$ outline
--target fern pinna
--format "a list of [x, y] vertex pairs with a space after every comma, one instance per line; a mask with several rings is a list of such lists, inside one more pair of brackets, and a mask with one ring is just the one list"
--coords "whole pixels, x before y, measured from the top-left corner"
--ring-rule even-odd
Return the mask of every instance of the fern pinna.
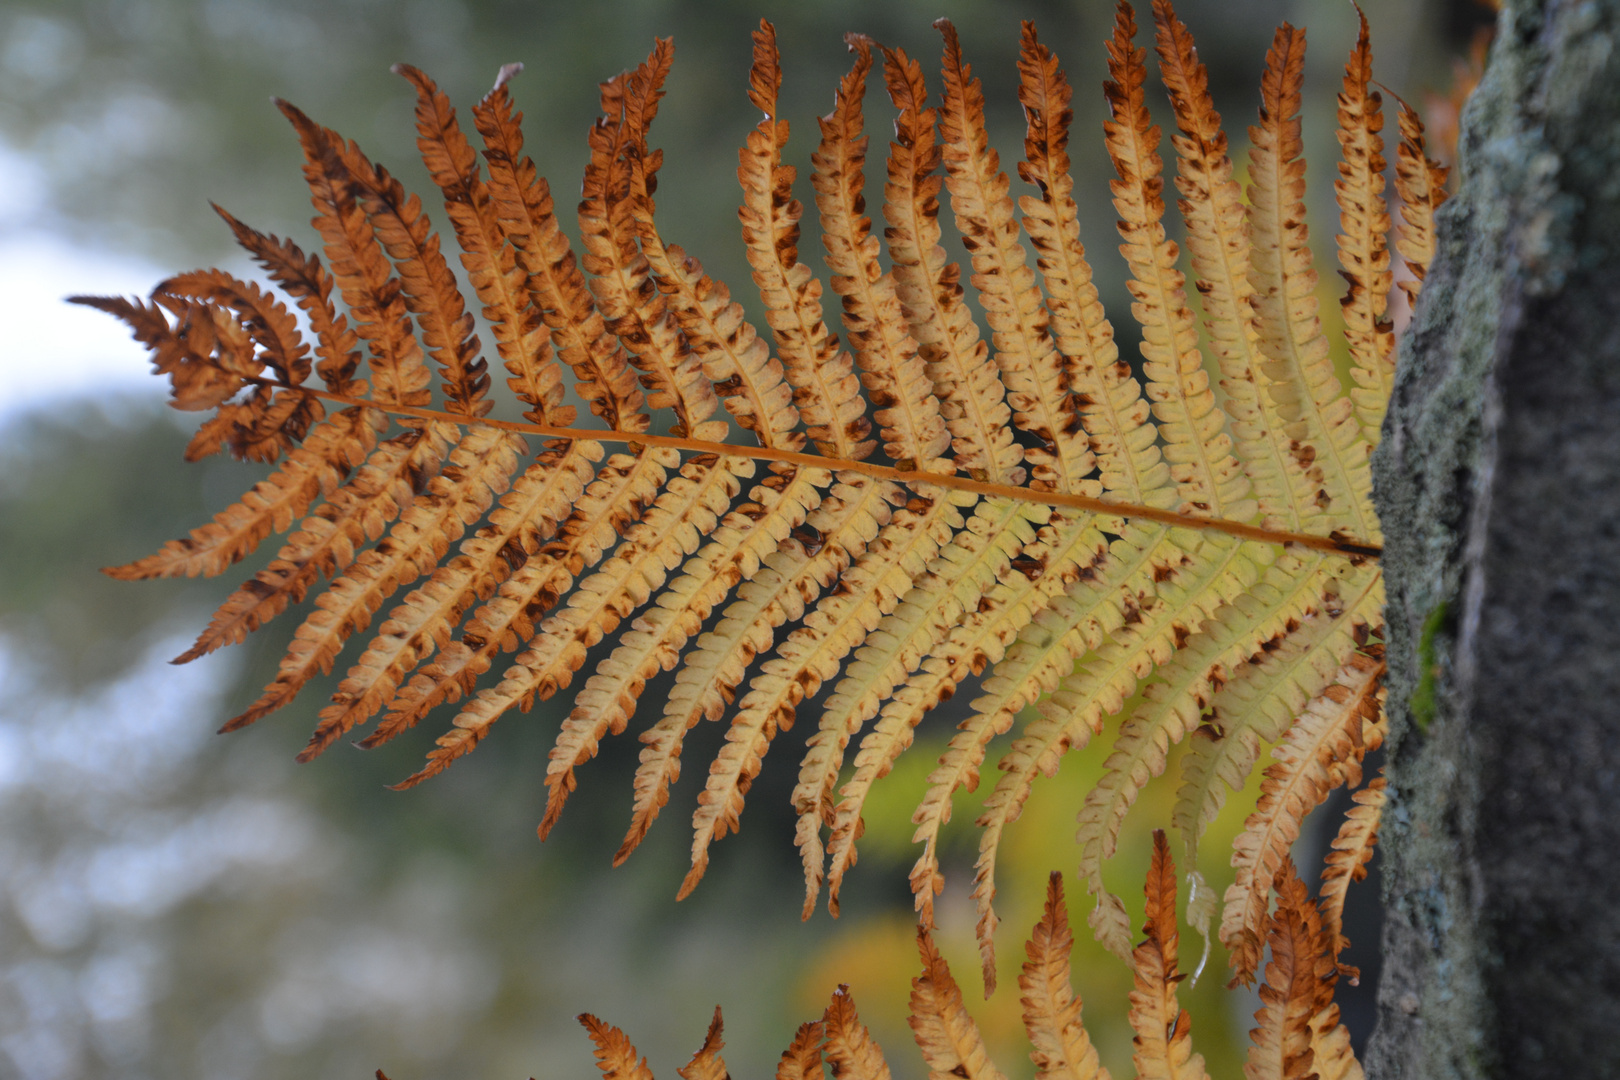
[[[1189, 740], [1174, 818], [1187, 850], [1193, 923], [1209, 928], [1215, 899], [1195, 870], [1199, 834], [1274, 743], [1262, 799], [1232, 855], [1238, 871], [1218, 930], [1242, 982], [1259, 968], [1273, 881], [1303, 820], [1381, 738], [1378, 525], [1370, 507], [1368, 461], [1391, 384], [1390, 265], [1381, 127], [1365, 19], [1339, 97], [1342, 299], [1352, 386], [1340, 382], [1319, 316], [1304, 213], [1299, 111], [1305, 34], [1284, 23], [1268, 52], [1244, 200], [1192, 38], [1167, 0], [1154, 0], [1155, 48], [1179, 131], [1171, 138], [1208, 358], [1174, 243], [1166, 239], [1160, 135], [1145, 107], [1146, 60], [1130, 5], [1121, 2], [1109, 51], [1107, 147], [1142, 351], [1141, 379], [1120, 355], [1081, 243], [1068, 156], [1071, 89], [1052, 51], [1024, 24], [1018, 90], [1028, 123], [1018, 200], [985, 131], [982, 91], [947, 20], [939, 100], [907, 53], [850, 34], [854, 63], [821, 125], [811, 180], [846, 338], [828, 328], [822, 284], [802, 260], [774, 29], [757, 30], [747, 93], [765, 116], [739, 153], [742, 241], [768, 317], [764, 336], [698, 260], [661, 235], [653, 198], [663, 157], [648, 141], [674, 50], [662, 39], [640, 67], [604, 82], [579, 206], [580, 254], [562, 233], [550, 188], [526, 153], [506, 70], [471, 113], [480, 155], [444, 94], [412, 67], [419, 144], [525, 421], [493, 420], [490, 378], [468, 305], [418, 199], [356, 146], [282, 102], [301, 142], [326, 261], [220, 213], [280, 292], [210, 269], [165, 280], [147, 301], [79, 297], [130, 322], [183, 409], [212, 410], [187, 451], [280, 463], [235, 505], [155, 554], [108, 572], [122, 579], [222, 573], [274, 532], [289, 533], [275, 559], [230, 595], [183, 660], [229, 645], [314, 594], [274, 680], [229, 729], [282, 708], [354, 638], [363, 643], [301, 757], [376, 719], [362, 746], [384, 743], [448, 704], [454, 717], [409, 788], [471, 751], [503, 716], [567, 688], [602, 645], [549, 754], [544, 837], [603, 738], [625, 732], [654, 673], [678, 671], [668, 699], [642, 708], [631, 824], [616, 860], [629, 856], [665, 805], [687, 732], [704, 719], [729, 722], [696, 808], [688, 893], [703, 875], [711, 843], [733, 829], [768, 748], [826, 684], [794, 790], [808, 914], [825, 886], [832, 911], [856, 854], [865, 799], [907, 749], [922, 717], [972, 676], [985, 678], [913, 818], [922, 852], [911, 879], [923, 925], [943, 884], [937, 848], [957, 791], [975, 788], [991, 745], [1031, 705], [984, 806], [975, 889], [986, 982], [991, 982], [997, 847], [1038, 777], [1102, 734], [1130, 699], [1080, 817], [1081, 875], [1096, 898], [1092, 928], [1120, 956], [1132, 956], [1128, 922], [1100, 876], [1130, 806], [1177, 741]], [[1421, 284], [1445, 174], [1424, 155], [1421, 123], [1401, 106], [1396, 247]], [[865, 86], [878, 71], [896, 112], [885, 172], [882, 241], [863, 205]], [[988, 340], [969, 313], [961, 268], [940, 245], [941, 185], [971, 258], [966, 276], [988, 318]], [[1343, 876], [1359, 872], [1376, 830], [1376, 799], [1363, 799], [1336, 857]], [[576, 429], [558, 360], [602, 428]], [[653, 409], [674, 415], [667, 435], [653, 432]]]

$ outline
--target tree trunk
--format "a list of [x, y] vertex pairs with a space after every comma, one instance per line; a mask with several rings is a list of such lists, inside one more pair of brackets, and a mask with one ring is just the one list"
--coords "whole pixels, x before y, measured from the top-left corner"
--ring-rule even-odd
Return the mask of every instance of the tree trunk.
[[1488, 70], [1463, 122], [1461, 193], [1442, 210], [1441, 246], [1407, 339], [1375, 472], [1389, 592], [1390, 804], [1384, 816], [1386, 923], [1378, 1025], [1366, 1058], [1372, 1077], [1620, 1077], [1620, 614], [1620, 0], [1507, 0]]

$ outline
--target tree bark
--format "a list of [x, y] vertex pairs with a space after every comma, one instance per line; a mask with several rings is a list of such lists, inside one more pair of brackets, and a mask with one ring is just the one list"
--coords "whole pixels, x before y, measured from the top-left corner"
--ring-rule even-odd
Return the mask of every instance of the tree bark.
[[1374, 460], [1389, 596], [1390, 803], [1384, 817], [1386, 916], [1378, 1024], [1366, 1057], [1371, 1077], [1620, 1077], [1620, 516], [1620, 0], [1508, 0], [1484, 81], [1464, 114], [1460, 193], [1442, 211], [1441, 244], [1404, 349], [1383, 442]]

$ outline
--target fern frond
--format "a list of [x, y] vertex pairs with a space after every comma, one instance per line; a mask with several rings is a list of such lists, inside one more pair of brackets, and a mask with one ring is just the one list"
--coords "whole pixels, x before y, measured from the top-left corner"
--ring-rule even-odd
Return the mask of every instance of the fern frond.
[[790, 126], [776, 115], [781, 74], [774, 27], [764, 19], [754, 34], [753, 64], [750, 73], [749, 98], [766, 115], [739, 152], [738, 177], [745, 193], [740, 213], [747, 256], [799, 411], [820, 454], [859, 461], [874, 450], [850, 354], [839, 350], [822, 317], [820, 282], [798, 258], [797, 246], [802, 205], [791, 196], [796, 170], [780, 163]]
[[1341, 301], [1356, 390], [1352, 391], [1363, 438], [1369, 449], [1376, 446], [1393, 383], [1394, 365], [1394, 330], [1385, 316], [1392, 279], [1387, 242], [1390, 220], [1383, 194], [1385, 161], [1383, 154], [1381, 96], [1372, 88], [1371, 53], [1366, 15], [1360, 12], [1360, 33], [1348, 61], [1339, 98], [1337, 136], [1344, 152], [1334, 190], [1341, 212], [1341, 233], [1338, 237], [1339, 258], [1349, 289]]
[[889, 1080], [891, 1074], [880, 1048], [857, 1017], [854, 1003], [846, 985], [839, 985], [824, 1016], [826, 1034], [825, 1057], [832, 1070], [833, 1080]]
[[221, 605], [193, 646], [175, 660], [186, 663], [226, 645], [239, 643], [250, 633], [282, 613], [290, 603], [300, 602], [321, 575], [329, 576], [346, 568], [366, 541], [378, 539], [387, 524], [401, 513], [437, 474], [448, 449], [443, 428], [431, 425], [409, 430], [381, 443], [361, 467], [299, 526], [269, 565], [240, 587]]
[[928, 96], [920, 65], [901, 50], [884, 49], [884, 76], [889, 95], [899, 114], [895, 121], [896, 141], [890, 143], [883, 213], [895, 291], [923, 359], [950, 436], [957, 467], [973, 476], [1015, 484], [1023, 482], [1023, 450], [1014, 442], [1001, 383], [973, 317], [963, 300], [959, 265], [949, 262], [940, 241], [938, 194], [943, 180], [936, 174], [943, 155], [936, 138], [937, 111], [928, 107]]
[[[1343, 913], [1349, 884], [1364, 880], [1368, 873], [1367, 865], [1373, 855], [1386, 796], [1386, 780], [1380, 776], [1352, 795], [1354, 806], [1348, 811], [1326, 857], [1319, 897], [1325, 945], [1335, 959], [1350, 943], [1343, 933]], [[1339, 972], [1353, 979], [1360, 975], [1356, 969], [1340, 964]]]
[[606, 1080], [654, 1080], [645, 1058], [640, 1058], [635, 1048], [619, 1028], [604, 1023], [591, 1014], [580, 1014], [578, 1019], [587, 1030], [596, 1047], [595, 1054], [598, 1066]]
[[746, 790], [775, 731], [792, 727], [798, 702], [816, 693], [823, 681], [835, 674], [844, 656], [878, 624], [922, 575], [928, 563], [963, 522], [957, 508], [974, 500], [934, 488], [921, 493], [922, 501], [899, 509], [862, 554], [842, 573], [838, 590], [827, 595], [762, 666], [727, 733], [727, 743], [713, 765], [694, 820], [693, 870], [681, 888], [684, 896], [702, 875], [709, 840], [723, 836], [728, 828], [735, 829]]
[[1269, 388], [1253, 310], [1254, 289], [1250, 278], [1250, 232], [1228, 150], [1228, 141], [1209, 91], [1207, 68], [1198, 58], [1193, 38], [1167, 0], [1155, 0], [1156, 45], [1161, 75], [1175, 113], [1179, 134], [1171, 138], [1178, 160], [1179, 207], [1187, 226], [1187, 242], [1210, 337], [1222, 371], [1223, 408], [1229, 418], [1234, 452], [1252, 484], [1262, 515], [1294, 529], [1321, 516], [1315, 500], [1320, 485], [1311, 480], [1294, 449]]
[[1006, 174], [1001, 171], [997, 152], [988, 146], [982, 88], [963, 59], [955, 28], [946, 18], [934, 23], [944, 37], [944, 101], [940, 111], [946, 181], [956, 222], [972, 258], [972, 282], [983, 304], [996, 348], [995, 358], [1017, 426], [1034, 434], [1042, 445], [1025, 450], [1038, 489], [1094, 493], [1100, 485], [1085, 479], [1094, 467], [1094, 458], [1079, 429], [1077, 407], [1067, 389], [1065, 372], [1048, 328], [1048, 317], [1021, 244]]
[[1144, 102], [1145, 53], [1132, 44], [1137, 29], [1130, 6], [1122, 0], [1116, 10], [1115, 32], [1108, 46], [1110, 79], [1105, 85], [1113, 118], [1105, 124], [1107, 146], [1120, 180], [1111, 182], [1124, 255], [1133, 275], [1128, 285], [1135, 300], [1132, 311], [1143, 328], [1144, 371], [1165, 453], [1185, 507], [1244, 520], [1255, 512], [1248, 481], [1235, 461], [1202, 364], [1193, 317], [1186, 305], [1183, 274], [1174, 267], [1178, 249], [1164, 235], [1159, 129], [1152, 124]]
[[1401, 138], [1397, 151], [1396, 186], [1401, 205], [1401, 220], [1396, 230], [1396, 248], [1414, 279], [1400, 281], [1400, 286], [1414, 306], [1437, 249], [1435, 213], [1447, 197], [1445, 185], [1450, 170], [1427, 156], [1424, 137], [1425, 129], [1420, 116], [1403, 101], [1399, 103], [1398, 120]]
[[[542, 610], [566, 593], [583, 568], [597, 564], [631, 524], [639, 520], [679, 460], [678, 454], [665, 448], [646, 448], [634, 456], [615, 454], [577, 501], [559, 530], [559, 540], [535, 551], [529, 562], [540, 561], [559, 568], [566, 578], [557, 588], [546, 587], [534, 590]], [[557, 672], [537, 671], [528, 664], [538, 658], [526, 650], [507, 668], [498, 685], [481, 691], [461, 708], [448, 731], [438, 738], [425, 766], [397, 786], [406, 789], [442, 771], [457, 759], [472, 751], [504, 713], [515, 705], [527, 710], [537, 697], [548, 698], [569, 680]], [[498, 567], [506, 543], [486, 538], [477, 556], [480, 573], [441, 590], [443, 598], [457, 597], [440, 608], [452, 612], [451, 625], [471, 601], [477, 583]], [[568, 508], [564, 503], [555, 517], [561, 521]]]
[[1027, 958], [1019, 976], [1023, 1020], [1032, 1046], [1031, 1059], [1035, 1063], [1037, 1080], [1111, 1080], [1108, 1070], [1099, 1063], [1097, 1052], [1081, 1022], [1081, 1002], [1070, 987], [1070, 961], [1073, 939], [1069, 928], [1061, 873], [1054, 872], [1049, 877], [1045, 908], [1026, 945]]
[[1311, 702], [1274, 753], [1279, 762], [1267, 768], [1260, 801], [1234, 845], [1233, 861], [1237, 878], [1227, 890], [1220, 931], [1221, 940], [1231, 952], [1232, 985], [1251, 982], [1261, 956], [1270, 880], [1276, 875], [1305, 818], [1339, 783], [1360, 781], [1359, 763], [1366, 750], [1362, 726], [1378, 712], [1383, 663], [1359, 654], [1341, 669], [1336, 682]]
[[349, 408], [314, 426], [304, 440], [272, 475], [258, 483], [237, 502], [214, 515], [213, 519], [183, 538], [168, 541], [159, 552], [128, 564], [102, 571], [119, 580], [188, 576], [216, 576], [254, 550], [270, 533], [287, 531], [317, 497], [336, 488], [344, 472], [362, 463], [375, 444], [377, 430], [383, 422], [378, 412]]
[[260, 356], [284, 381], [295, 386], [303, 382], [311, 372], [308, 350], [298, 329], [295, 318], [281, 301], [252, 282], [243, 281], [221, 270], [200, 270], [171, 277], [158, 284], [152, 292], [206, 301], [234, 309], [262, 350]]
[[[430, 402], [429, 375], [415, 337], [401, 283], [393, 275], [372, 224], [358, 201], [363, 180], [352, 175], [345, 153], [344, 139], [315, 123], [292, 104], [276, 99], [276, 104], [294, 125], [306, 158], [305, 174], [317, 213], [313, 223], [322, 236], [333, 277], [355, 322], [356, 334], [368, 343], [372, 395], [378, 402], [421, 406]], [[348, 160], [356, 160], [360, 152], [355, 146]]]
[[[840, 830], [832, 799], [849, 739], [871, 718], [969, 611], [977, 612], [996, 582], [1006, 573], [1020, 549], [1032, 541], [1043, 516], [1004, 500], [987, 500], [979, 504], [965, 526], [933, 561], [920, 581], [866, 639], [823, 708], [819, 731], [810, 739], [792, 800], [800, 816], [796, 836], [806, 875], [806, 913], [814, 907], [824, 873], [824, 854], [819, 830], [824, 823]], [[863, 798], [856, 793], [886, 775], [899, 755], [910, 745], [910, 717], [909, 713], [899, 731], [888, 730], [889, 717], [863, 744], [855, 775], [844, 790], [844, 824], [858, 819]], [[836, 912], [836, 885], [854, 858], [852, 839], [834, 869], [833, 908]]]
[[989, 1058], [978, 1026], [966, 1011], [960, 990], [935, 946], [927, 928], [920, 925], [917, 929], [918, 946], [923, 962], [923, 975], [912, 979], [910, 1027], [930, 1071], [930, 1080], [1006, 1080]]
[[592, 276], [589, 285], [608, 328], [626, 345], [630, 362], [639, 370], [650, 408], [673, 408], [677, 419], [672, 434], [703, 439], [723, 437], [728, 426], [708, 421], [718, 405], [714, 390], [681, 334], [662, 294], [650, 284], [650, 265], [638, 248], [637, 228], [631, 210], [631, 184], [625, 155], [644, 132], [636, 131], [625, 112], [631, 84], [639, 82], [639, 101], [656, 94], [673, 51], [669, 38], [657, 41], [653, 53], [633, 74], [619, 76], [602, 85], [602, 116], [592, 127], [589, 138], [591, 151], [578, 210], [585, 268]]
[[1135, 1032], [1133, 1059], [1141, 1080], [1208, 1080], [1202, 1056], [1191, 1051], [1190, 1014], [1179, 1006], [1175, 989], [1182, 977], [1177, 971], [1178, 934], [1175, 909], [1177, 896], [1175, 869], [1162, 831], [1155, 831], [1153, 859], [1146, 885], [1147, 906], [1145, 939], [1133, 952], [1135, 986], [1130, 995], [1130, 1022]]
[[833, 291], [842, 298], [843, 320], [866, 393], [878, 410], [875, 415], [888, 456], [904, 468], [927, 470], [950, 441], [916, 343], [904, 320], [892, 275], [879, 266], [879, 242], [870, 232], [870, 219], [864, 214], [863, 169], [868, 140], [863, 131], [862, 103], [866, 79], [872, 64], [871, 41], [857, 34], [846, 39], [857, 60], [840, 84], [832, 113], [819, 120], [822, 141], [812, 157], [813, 178]]
[[1265, 366], [1272, 394], [1295, 445], [1295, 454], [1313, 477], [1319, 476], [1326, 501], [1321, 505], [1333, 522], [1362, 536], [1376, 536], [1377, 524], [1370, 505], [1371, 481], [1365, 451], [1357, 448], [1361, 432], [1332, 364], [1315, 297], [1317, 275], [1311, 264], [1303, 201], [1305, 184], [1299, 116], [1305, 47], [1305, 33], [1285, 23], [1276, 31], [1263, 78], [1260, 124], [1251, 127], [1249, 219], [1254, 248], [1250, 268], [1262, 350], [1270, 362]]
[[717, 1006], [704, 1042], [692, 1059], [686, 1066], [677, 1070], [679, 1076], [686, 1080], [729, 1080], [729, 1075], [720, 1052], [724, 1044], [722, 1037], [723, 1026], [721, 1009]]
[[1248, 1080], [1306, 1080], [1314, 1076], [1311, 1022], [1317, 1012], [1320, 981], [1317, 971], [1320, 931], [1315, 912], [1290, 860], [1285, 855], [1277, 872], [1278, 910], [1269, 921], [1270, 960], [1266, 966], [1265, 981], [1258, 991], [1263, 1007], [1254, 1015], [1258, 1026], [1250, 1031], [1251, 1047], [1243, 1070]]
[[337, 312], [331, 298], [332, 280], [317, 257], [306, 254], [293, 242], [262, 233], [239, 221], [215, 204], [212, 208], [231, 228], [238, 242], [297, 303], [304, 312], [317, 339], [316, 372], [331, 392], [359, 397], [369, 392], [366, 383], [352, 378], [361, 361], [357, 336], [349, 326], [345, 316]]
[[517, 253], [517, 262], [526, 274], [525, 286], [550, 331], [559, 356], [579, 378], [575, 389], [611, 430], [645, 431], [649, 421], [642, 409], [643, 399], [622, 347], [607, 331], [557, 219], [549, 185], [523, 153], [521, 114], [514, 112], [504, 79], [472, 109], [475, 125], [485, 144], [483, 152], [489, 167], [489, 184], [500, 228]]
[[1019, 96], [1026, 114], [1025, 161], [1018, 164], [1019, 177], [1039, 187], [1041, 197], [1020, 196], [1023, 227], [1034, 245], [1046, 287], [1051, 333], [1063, 358], [1098, 465], [1103, 488], [1113, 496], [1142, 503], [1163, 486], [1168, 474], [1152, 435], [1149, 410], [1129, 369], [1120, 363], [1112, 328], [1102, 307], [1082, 243], [1066, 146], [1072, 117], [1072, 92], [1054, 54], [1038, 42], [1034, 25], [1025, 20], [1022, 31]]
[[776, 1080], [824, 1080], [821, 1048], [826, 1036], [826, 1025], [821, 1020], [800, 1025], [788, 1049], [782, 1054], [776, 1074]]
[[521, 401], [532, 407], [523, 414], [538, 423], [567, 427], [574, 419], [574, 408], [561, 405], [563, 390], [547, 330], [524, 288], [524, 273], [517, 267], [516, 252], [505, 243], [493, 198], [481, 174], [476, 153], [465, 136], [449, 100], [426, 74], [408, 64], [397, 64], [393, 70], [410, 81], [419, 95], [416, 108], [417, 144], [430, 175], [443, 194], [445, 209], [462, 250], [461, 261], [493, 332], [499, 352], [509, 373], [508, 386]]

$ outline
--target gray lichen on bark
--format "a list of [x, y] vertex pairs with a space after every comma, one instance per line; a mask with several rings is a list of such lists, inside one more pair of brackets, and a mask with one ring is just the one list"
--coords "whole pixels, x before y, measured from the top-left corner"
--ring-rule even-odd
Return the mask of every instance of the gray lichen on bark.
[[1620, 0], [1508, 0], [1484, 80], [1464, 115], [1459, 194], [1442, 210], [1440, 248], [1403, 349], [1384, 440], [1373, 461], [1389, 598], [1390, 804], [1383, 831], [1387, 911], [1379, 1024], [1366, 1058], [1371, 1077], [1620, 1077], [1620, 667]]

